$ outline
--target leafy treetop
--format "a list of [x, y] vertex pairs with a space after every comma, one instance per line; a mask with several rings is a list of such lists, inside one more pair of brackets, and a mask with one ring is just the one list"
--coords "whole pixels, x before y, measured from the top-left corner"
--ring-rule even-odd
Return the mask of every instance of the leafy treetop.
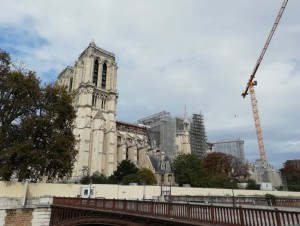
[[14, 177], [21, 181], [28, 179], [32, 181], [39, 181], [45, 179], [49, 181], [59, 179], [70, 176], [77, 152], [75, 149], [75, 139], [72, 130], [72, 125], [75, 118], [75, 111], [72, 105], [72, 98], [63, 87], [53, 84], [41, 86], [39, 81], [34, 72], [12, 69], [9, 54], [4, 51], [0, 50], [0, 178], [3, 180], [9, 180]]

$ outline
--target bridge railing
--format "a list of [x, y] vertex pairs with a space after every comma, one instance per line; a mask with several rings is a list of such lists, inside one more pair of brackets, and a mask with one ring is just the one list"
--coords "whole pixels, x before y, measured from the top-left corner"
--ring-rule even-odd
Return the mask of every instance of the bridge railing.
[[53, 202], [54, 205], [58, 205], [103, 210], [116, 211], [125, 213], [152, 216], [156, 216], [190, 221], [205, 222], [215, 224], [251, 226], [283, 226], [300, 224], [300, 212], [292, 211], [286, 211], [275, 209], [274, 210], [268, 209], [260, 209], [236, 207], [232, 207], [208, 205], [202, 205], [196, 204], [164, 202], [142, 201], [126, 200], [104, 199], [92, 199], [76, 198], [54, 197]]
[[225, 204], [227, 203], [229, 204], [233, 202], [233, 197], [234, 199], [236, 204], [248, 204], [270, 206], [285, 207], [289, 207], [300, 208], [300, 199], [295, 198], [291, 198], [275, 197], [271, 199], [268, 199], [264, 197], [250, 196], [217, 196], [190, 196], [186, 195], [184, 196], [165, 196], [165, 200], [169, 201], [186, 202], [212, 203], [221, 203]]

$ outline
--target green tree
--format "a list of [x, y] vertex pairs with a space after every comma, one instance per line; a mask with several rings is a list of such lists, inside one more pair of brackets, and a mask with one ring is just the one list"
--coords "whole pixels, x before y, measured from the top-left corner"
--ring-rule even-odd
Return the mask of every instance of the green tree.
[[260, 190], [261, 185], [260, 184], [256, 184], [255, 180], [251, 179], [248, 179], [247, 183], [246, 190]]
[[34, 73], [30, 71], [12, 69], [9, 55], [0, 49], [0, 178], [3, 180], [10, 180], [12, 176], [16, 177], [20, 181], [27, 179], [34, 181], [39, 181], [46, 178], [48, 181], [70, 177], [77, 152], [75, 149], [75, 139], [72, 130], [72, 123], [76, 116], [72, 103], [72, 98], [68, 94], [65, 89], [59, 86], [52, 84], [41, 86], [39, 80]]
[[208, 184], [211, 186], [209, 187], [217, 188], [221, 188], [234, 189], [238, 188], [237, 184], [233, 181], [227, 176], [223, 174], [218, 174], [220, 175], [214, 175], [207, 178]]
[[138, 171], [138, 169], [134, 163], [129, 160], [123, 160], [118, 166], [116, 171], [114, 171], [113, 176], [113, 180], [117, 183], [122, 183], [124, 177], [129, 174], [136, 174]]
[[90, 184], [88, 183], [97, 184], [108, 184], [110, 182], [107, 177], [106, 177], [98, 171], [95, 172], [90, 176], [87, 175], [83, 177], [82, 178], [80, 182], [82, 183], [80, 184]]
[[281, 169], [280, 170], [283, 178], [284, 177], [285, 177], [287, 185], [288, 190], [291, 191], [300, 191], [300, 168], [299, 168], [297, 160], [288, 160], [282, 165], [285, 166]]
[[122, 184], [127, 185], [131, 183], [134, 183], [141, 184], [140, 178], [139, 178], [137, 174], [128, 174], [124, 176], [122, 182]]
[[265, 197], [268, 205], [271, 206], [276, 206], [276, 196], [275, 196], [271, 194], [265, 194]]
[[175, 175], [175, 179], [177, 183], [181, 186], [184, 184], [189, 184], [193, 187], [199, 187], [204, 185], [205, 181], [204, 174], [201, 161], [196, 155], [192, 154], [179, 154], [174, 160], [172, 166], [173, 171]]
[[140, 169], [137, 173], [140, 183], [145, 183], [145, 185], [153, 185], [157, 184], [157, 180], [155, 174], [150, 170], [146, 168], [141, 168], [143, 169]]

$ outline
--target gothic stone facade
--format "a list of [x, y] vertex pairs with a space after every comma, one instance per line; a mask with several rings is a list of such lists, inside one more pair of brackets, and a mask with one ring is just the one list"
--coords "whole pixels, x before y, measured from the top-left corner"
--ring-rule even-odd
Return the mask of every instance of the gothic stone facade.
[[[163, 151], [157, 156], [157, 151], [150, 147], [146, 134], [145, 127], [128, 123], [116, 121], [116, 106], [118, 97], [117, 86], [117, 66], [114, 54], [98, 47], [92, 42], [81, 54], [73, 67], [69, 66], [59, 74], [57, 83], [65, 86], [67, 90], [73, 94], [74, 98], [74, 104], [77, 116], [74, 125], [74, 132], [77, 142], [76, 147], [79, 151], [77, 156], [72, 175], [73, 179], [79, 179], [84, 175], [90, 175], [97, 171], [107, 176], [111, 175], [121, 161], [125, 159], [131, 160], [139, 167], [145, 167], [157, 172], [153, 164], [153, 157], [161, 159], [163, 155]], [[183, 142], [185, 147], [187, 142], [185, 139]]]

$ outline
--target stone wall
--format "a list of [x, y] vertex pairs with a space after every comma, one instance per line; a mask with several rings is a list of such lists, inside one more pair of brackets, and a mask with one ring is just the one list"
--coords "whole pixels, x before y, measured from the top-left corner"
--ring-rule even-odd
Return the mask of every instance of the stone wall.
[[26, 208], [22, 209], [7, 209], [6, 211], [6, 215], [4, 219], [5, 224], [3, 225], [6, 226], [31, 226], [32, 215], [33, 209], [29, 209]]
[[51, 211], [51, 210], [50, 206], [46, 207], [27, 208], [23, 208], [1, 209], [0, 212], [0, 226], [48, 226], [50, 221]]

